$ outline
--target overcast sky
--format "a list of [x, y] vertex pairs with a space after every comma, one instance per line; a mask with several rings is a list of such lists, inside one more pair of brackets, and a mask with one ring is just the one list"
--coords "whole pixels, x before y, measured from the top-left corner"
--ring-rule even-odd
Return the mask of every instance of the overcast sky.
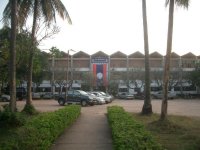
[[[100, 50], [108, 54], [111, 54], [117, 51], [120, 51], [126, 54], [130, 54], [139, 51], [144, 53], [143, 38], [142, 11], [142, 0], [62, 0], [70, 15], [73, 23], [73, 25], [68, 25], [67, 21], [57, 20], [57, 25], [61, 28], [61, 32], [53, 37], [55, 38], [41, 42], [40, 48], [44, 49], [48, 49], [55, 46], [61, 50], [67, 52], [68, 49], [72, 49], [78, 52], [81, 50], [90, 54], [92, 54]], [[190, 5], [188, 10], [186, 9], [175, 7], [174, 20], [173, 45], [173, 51], [180, 55], [182, 55], [191, 52], [196, 55], [200, 55], [200, 8], [199, 10], [200, 0], [191, 0]], [[157, 51], [163, 55], [166, 53], [167, 33], [168, 17], [168, 8], [165, 8], [165, 0], [147, 0], [147, 13], [149, 36], [149, 49], [150, 53]], [[7, 0], [0, 0], [1, 14], [5, 6]]]

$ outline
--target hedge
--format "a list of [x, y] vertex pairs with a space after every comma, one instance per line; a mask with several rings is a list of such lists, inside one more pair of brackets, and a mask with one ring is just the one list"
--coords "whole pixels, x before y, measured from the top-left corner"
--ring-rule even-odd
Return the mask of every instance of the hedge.
[[7, 142], [0, 145], [0, 149], [5, 150], [14, 150], [12, 149], [19, 150], [48, 150], [51, 146], [52, 144], [64, 130], [68, 127], [77, 119], [80, 114], [81, 107], [78, 105], [70, 105], [56, 111], [55, 112], [51, 112], [43, 113], [33, 118], [29, 121], [23, 126], [17, 129], [13, 136], [12, 140]]
[[111, 128], [112, 132], [113, 145], [115, 150], [161, 150], [163, 149], [160, 144], [157, 143], [150, 133], [146, 130], [145, 131], [144, 125], [141, 124], [135, 120], [134, 119], [129, 113], [125, 112], [123, 108], [118, 106], [110, 106], [112, 107], [108, 107], [108, 121]]

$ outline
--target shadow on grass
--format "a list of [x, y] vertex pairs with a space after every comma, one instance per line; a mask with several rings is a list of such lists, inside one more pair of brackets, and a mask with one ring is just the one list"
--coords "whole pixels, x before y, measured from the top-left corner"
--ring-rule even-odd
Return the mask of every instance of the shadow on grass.
[[173, 150], [200, 150], [200, 118], [198, 117], [190, 117], [182, 116], [168, 115], [168, 120], [163, 121], [159, 120], [160, 115], [159, 114], [145, 115], [137, 114], [133, 113], [133, 117], [137, 120], [144, 124], [147, 130], [148, 130], [152, 133], [159, 143], [161, 143], [166, 149]]
[[167, 133], [180, 133], [178, 134], [185, 132], [187, 129], [171, 121], [167, 120], [162, 121], [160, 120], [156, 120], [158, 121], [154, 121], [148, 124], [147, 127], [148, 129], [152, 131], [162, 133], [160, 134]]

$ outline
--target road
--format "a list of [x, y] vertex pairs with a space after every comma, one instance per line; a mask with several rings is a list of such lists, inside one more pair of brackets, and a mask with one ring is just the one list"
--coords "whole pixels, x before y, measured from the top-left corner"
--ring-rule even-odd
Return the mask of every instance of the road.
[[[174, 100], [169, 100], [168, 103], [168, 114], [180, 115], [185, 116], [199, 116], [200, 118], [200, 99], [188, 100], [190, 99], [185, 100], [181, 99], [176, 99]], [[118, 105], [124, 107], [125, 110], [129, 112], [141, 112], [141, 111], [143, 104], [143, 100], [114, 100], [112, 103], [103, 105], [98, 105], [87, 107], [82, 107], [82, 112], [87, 113], [106, 113], [106, 110], [107, 106]], [[53, 100], [33, 100], [33, 103], [37, 110], [42, 111], [40, 112], [54, 111], [63, 107], [58, 105], [57, 101]], [[160, 113], [161, 109], [161, 100], [152, 100], [152, 104], [153, 112], [156, 113]], [[17, 107], [19, 111], [22, 110], [25, 104], [25, 101], [17, 101]], [[2, 106], [4, 104], [8, 104], [8, 102], [0, 102], [0, 106]]]

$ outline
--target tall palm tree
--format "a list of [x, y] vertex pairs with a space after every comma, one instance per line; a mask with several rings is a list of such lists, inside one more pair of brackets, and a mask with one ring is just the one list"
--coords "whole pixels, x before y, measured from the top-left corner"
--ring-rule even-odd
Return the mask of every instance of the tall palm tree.
[[9, 82], [10, 90], [10, 108], [12, 112], [15, 112], [16, 110], [16, 34], [17, 18], [16, 16], [17, 12], [17, 0], [10, 0], [11, 6], [11, 30], [10, 47], [10, 65], [9, 69], [10, 75], [10, 84]]
[[144, 43], [145, 59], [145, 97], [144, 104], [142, 110], [142, 114], [150, 114], [152, 113], [152, 109], [150, 93], [150, 76], [149, 59], [149, 52], [148, 35], [147, 19], [146, 10], [146, 0], [142, 0], [142, 6], [143, 18], [143, 22], [144, 38]]
[[189, 0], [166, 0], [166, 6], [169, 5], [169, 10], [168, 27], [168, 31], [167, 44], [167, 48], [165, 62], [164, 70], [163, 83], [163, 91], [164, 93], [162, 103], [161, 110], [161, 114], [160, 118], [161, 120], [165, 120], [166, 119], [168, 103], [167, 98], [168, 100], [168, 85], [169, 81], [170, 65], [171, 54], [172, 46], [173, 27], [174, 9], [174, 5], [180, 6], [183, 7], [188, 8], [189, 4]]
[[[43, 18], [45, 22], [49, 27], [53, 21], [56, 21], [56, 14], [58, 14], [62, 19], [66, 19], [67, 18], [69, 24], [72, 24], [71, 19], [65, 7], [61, 1], [62, 0], [18, 0], [19, 2], [18, 7], [20, 16], [18, 16], [19, 18], [19, 26], [21, 27], [25, 24], [27, 19], [32, 12], [33, 14], [32, 34], [32, 47], [30, 48], [29, 63], [28, 77], [27, 92], [27, 97], [26, 106], [24, 107], [32, 105], [32, 96], [31, 92], [32, 82], [32, 76], [33, 60], [35, 48], [36, 45], [37, 47], [36, 31], [38, 20], [39, 18]], [[8, 3], [4, 11], [4, 22], [8, 22], [6, 21], [8, 20], [10, 15], [9, 16], [10, 8], [10, 4]]]

